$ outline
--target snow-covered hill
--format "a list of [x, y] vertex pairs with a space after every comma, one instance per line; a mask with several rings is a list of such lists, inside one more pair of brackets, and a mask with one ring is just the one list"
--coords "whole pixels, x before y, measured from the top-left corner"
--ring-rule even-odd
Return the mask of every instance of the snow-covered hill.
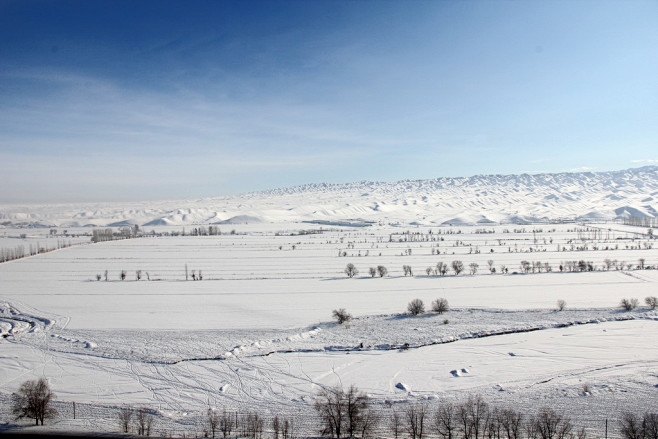
[[372, 223], [426, 225], [458, 224], [522, 223], [564, 220], [609, 220], [627, 217], [658, 217], [658, 166], [616, 171], [518, 175], [482, 175], [460, 178], [440, 178], [425, 180], [406, 180], [394, 182], [362, 182], [342, 184], [312, 184], [239, 195], [179, 201], [52, 205], [0, 206], [0, 224], [69, 227], [83, 226], [158, 225], [228, 224], [268, 222], [311, 222], [326, 224], [365, 226]]

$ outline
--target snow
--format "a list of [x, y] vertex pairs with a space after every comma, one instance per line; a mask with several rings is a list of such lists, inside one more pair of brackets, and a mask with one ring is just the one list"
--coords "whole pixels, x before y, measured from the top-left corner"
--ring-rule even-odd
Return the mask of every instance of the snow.
[[190, 200], [177, 200], [143, 203], [21, 206], [15, 205], [0, 206], [0, 223], [12, 225], [51, 225], [59, 227], [106, 226], [113, 224], [138, 224], [146, 227], [269, 222], [274, 223], [320, 221], [330, 224], [341, 224], [354, 220], [388, 224], [419, 224], [423, 225], [508, 223], [527, 224], [539, 221], [588, 219], [611, 220], [632, 216], [656, 218], [656, 209], [645, 200], [658, 191], [658, 166], [649, 166], [622, 171], [521, 175], [496, 175], [389, 182], [364, 182], [344, 184], [313, 184], [240, 195]]
[[[312, 399], [319, 387], [354, 384], [372, 397], [377, 410], [413, 401], [459, 400], [477, 392], [494, 405], [520, 407], [530, 412], [546, 405], [568, 412], [593, 432], [601, 431], [603, 419], [618, 417], [623, 410], [644, 410], [658, 403], [658, 350], [655, 343], [658, 312], [643, 305], [644, 297], [657, 295], [658, 269], [637, 270], [641, 258], [648, 267], [658, 267], [658, 250], [643, 228], [611, 223], [521, 225], [539, 218], [587, 218], [598, 222], [636, 211], [651, 216], [646, 199], [658, 191], [657, 167], [609, 173], [503, 176], [342, 185], [313, 185], [234, 197], [127, 205], [1, 207], [0, 248], [39, 246], [54, 249], [65, 239], [70, 247], [0, 264], [0, 420], [9, 419], [6, 402], [23, 380], [46, 376], [56, 392], [61, 416], [53, 429], [116, 431], [116, 409], [126, 404], [155, 409], [164, 430], [200, 434], [203, 415], [208, 408], [285, 414], [296, 419], [308, 435], [314, 433]], [[119, 227], [146, 223], [162, 234], [218, 223], [224, 234], [216, 236], [155, 236], [91, 244], [89, 224]], [[412, 316], [405, 313], [408, 302], [418, 297], [428, 305], [440, 296], [449, 300], [450, 312]], [[463, 261], [466, 273], [440, 276], [424, 269], [455, 260]], [[522, 273], [521, 260], [551, 264], [552, 272]], [[592, 272], [560, 272], [558, 268], [581, 260], [593, 263]], [[331, 320], [332, 309], [345, 308], [355, 319], [340, 326]], [[618, 307], [621, 298], [638, 298], [642, 306], [628, 313]], [[72, 420], [69, 403], [79, 403], [87, 421]], [[389, 276], [370, 278], [369, 267], [387, 266]], [[352, 262], [361, 273], [349, 280], [343, 271]], [[25, 227], [39, 222], [57, 225], [58, 230]], [[203, 272], [203, 281], [185, 280], [187, 274]], [[403, 276], [402, 265], [411, 265], [415, 276]], [[558, 299], [566, 301], [565, 311], [556, 311]], [[468, 274], [470, 263], [478, 264], [477, 274]], [[127, 271], [127, 280], [118, 280], [121, 270]], [[607, 270], [605, 260], [618, 262]], [[489, 259], [497, 273], [489, 274]]]

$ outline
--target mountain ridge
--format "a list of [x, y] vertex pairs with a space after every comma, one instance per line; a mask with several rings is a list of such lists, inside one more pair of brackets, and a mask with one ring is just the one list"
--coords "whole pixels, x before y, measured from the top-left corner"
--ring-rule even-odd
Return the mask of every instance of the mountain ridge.
[[366, 181], [347, 183], [314, 183], [235, 195], [188, 200], [121, 203], [97, 203], [19, 206], [0, 206], [0, 223], [6, 226], [78, 227], [89, 226], [117, 227], [122, 224], [136, 224], [142, 226], [180, 226], [200, 224], [309, 223], [336, 225], [400, 224], [419, 225], [523, 223], [586, 220], [613, 220], [627, 217], [658, 218], [658, 165], [644, 167], [602, 172], [571, 172], [528, 174], [497, 174], [394, 181], [390, 182]]

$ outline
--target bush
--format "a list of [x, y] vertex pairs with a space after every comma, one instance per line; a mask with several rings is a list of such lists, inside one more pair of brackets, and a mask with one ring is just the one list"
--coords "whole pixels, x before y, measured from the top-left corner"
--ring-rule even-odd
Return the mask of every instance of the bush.
[[380, 277], [383, 277], [387, 275], [388, 271], [386, 267], [381, 265], [380, 264], [377, 268], [377, 271]]
[[358, 270], [354, 265], [353, 263], [348, 263], [344, 271], [349, 278], [353, 278], [356, 275], [358, 275]]
[[412, 315], [416, 315], [423, 314], [425, 311], [425, 307], [423, 301], [420, 299], [415, 299], [410, 302], [409, 303], [407, 309]]
[[631, 311], [638, 307], [639, 302], [637, 298], [634, 298], [628, 299], [625, 298], [621, 300], [620, 305], [621, 308], [627, 311]]
[[566, 307], [566, 302], [563, 300], [561, 299], [557, 301], [557, 311], [563, 311]]
[[658, 303], [658, 298], [654, 296], [650, 296], [645, 298], [645, 302], [651, 309], [655, 309], [657, 307]]
[[449, 307], [447, 299], [443, 298], [438, 298], [432, 302], [431, 308], [433, 312], [435, 312], [439, 314], [443, 314], [449, 310]]
[[459, 275], [464, 269], [464, 266], [462, 261], [456, 260], [454, 261], [452, 261], [452, 268], [455, 273], [455, 275]]
[[337, 310], [333, 310], [332, 314], [334, 319], [336, 320], [338, 324], [342, 324], [351, 320], [352, 319], [352, 315], [347, 312], [344, 308], [342, 308]]
[[26, 418], [35, 419], [35, 425], [44, 425], [44, 420], [52, 418], [56, 415], [56, 411], [51, 406], [52, 400], [56, 397], [50, 389], [48, 382], [44, 377], [37, 380], [24, 381], [17, 392], [12, 394], [12, 412], [16, 419]]

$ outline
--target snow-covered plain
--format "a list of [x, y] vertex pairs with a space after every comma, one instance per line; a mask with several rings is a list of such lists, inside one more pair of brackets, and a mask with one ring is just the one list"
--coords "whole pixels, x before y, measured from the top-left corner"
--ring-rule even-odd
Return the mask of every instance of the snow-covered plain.
[[[7, 401], [23, 380], [46, 376], [57, 394], [60, 417], [50, 428], [62, 430], [117, 431], [116, 410], [125, 404], [155, 409], [160, 434], [203, 434], [203, 416], [208, 407], [246, 412], [281, 413], [295, 419], [301, 434], [314, 434], [312, 398], [320, 386], [355, 384], [370, 395], [381, 414], [412, 401], [462, 400], [469, 394], [480, 394], [493, 405], [512, 406], [529, 413], [546, 405], [566, 412], [593, 433], [602, 432], [607, 418], [614, 424], [624, 410], [643, 411], [658, 405], [658, 312], [643, 305], [644, 297], [658, 295], [658, 270], [637, 268], [658, 266], [658, 250], [646, 229], [612, 222], [552, 224], [547, 219], [586, 217], [590, 208], [606, 214], [588, 216], [599, 221], [642, 211], [650, 219], [658, 181], [656, 167], [605, 174], [496, 177], [385, 184], [361, 183], [346, 187], [313, 186], [223, 199], [224, 208], [209, 207], [218, 200], [199, 202], [203, 207], [177, 211], [156, 203], [139, 208], [60, 206], [1, 209], [5, 223], [1, 245], [13, 246], [19, 239], [53, 243], [66, 226], [68, 235], [89, 234], [88, 223], [116, 228], [135, 223], [159, 235], [218, 224], [223, 234], [216, 236], [155, 236], [91, 244], [88, 236], [74, 237], [70, 247], [0, 264], [0, 422], [11, 422]], [[428, 307], [437, 297], [447, 298], [452, 309], [444, 315], [429, 313], [415, 317], [405, 314], [408, 301], [420, 297]], [[437, 262], [449, 263], [463, 261], [465, 272], [443, 276], [434, 272]], [[348, 325], [335, 324], [330, 312], [343, 307], [355, 316]], [[621, 298], [638, 298], [642, 306], [629, 312], [618, 309]], [[540, 217], [543, 224], [494, 224], [514, 217], [517, 223]], [[370, 277], [369, 267], [387, 266], [389, 275]], [[354, 263], [360, 274], [348, 279], [343, 271], [348, 263]], [[592, 265], [593, 271], [570, 271], [581, 260]], [[522, 260], [533, 262], [536, 268], [524, 274]], [[404, 276], [402, 265], [411, 265], [415, 276]], [[555, 310], [560, 298], [568, 303], [564, 311]], [[24, 228], [38, 223], [60, 228]], [[77, 417], [73, 420], [72, 401], [77, 403]], [[545, 199], [542, 212], [535, 199]], [[476, 274], [470, 274], [471, 263], [477, 264]]]
[[[1, 298], [0, 331], [12, 334], [2, 341], [0, 382], [4, 400], [25, 378], [48, 376], [60, 400], [115, 408], [127, 403], [156, 409], [162, 415], [161, 424], [172, 431], [201, 431], [201, 415], [207, 407], [295, 414], [312, 433], [311, 401], [319, 386], [353, 383], [373, 396], [384, 411], [390, 402], [445, 398], [458, 399], [470, 392], [480, 394], [496, 405], [582, 406], [581, 421], [591, 429], [600, 429], [602, 419], [616, 409], [656, 402], [658, 391], [656, 332], [658, 313], [645, 307], [629, 313], [617, 309], [620, 298], [656, 295], [658, 270], [627, 270], [627, 264], [656, 265], [658, 253], [642, 229], [605, 225], [489, 226], [485, 234], [482, 227], [339, 228], [325, 227], [321, 233], [299, 235], [300, 224], [278, 224], [277, 229], [235, 225], [236, 234], [140, 238], [76, 246], [0, 265]], [[406, 316], [406, 303], [418, 296], [428, 305], [437, 297], [446, 297], [453, 309], [444, 315]], [[467, 269], [460, 276], [427, 274], [425, 268], [462, 259]], [[559, 265], [580, 259], [593, 262], [596, 272], [559, 272]], [[553, 272], [521, 274], [520, 260], [548, 262]], [[356, 316], [348, 326], [331, 322], [331, 311], [342, 306]], [[103, 418], [84, 428], [116, 430], [112, 409], [107, 409]], [[389, 276], [370, 278], [368, 267], [388, 266]], [[342, 271], [350, 261], [361, 273], [351, 280]], [[605, 270], [604, 259], [627, 262], [619, 269]], [[202, 271], [203, 281], [185, 280], [185, 264], [189, 275]], [[61, 429], [82, 428], [62, 418], [58, 425]], [[403, 277], [402, 265], [413, 266], [415, 277]], [[566, 311], [555, 311], [558, 299], [567, 301]], [[142, 270], [151, 280], [136, 280], [136, 270]], [[476, 275], [468, 274], [471, 261], [479, 265]], [[487, 260], [493, 260], [496, 274], [489, 273]], [[586, 397], [581, 393], [584, 383], [592, 389]], [[120, 270], [127, 270], [127, 280], [119, 280]], [[509, 274], [500, 274], [500, 266], [507, 265]]]

